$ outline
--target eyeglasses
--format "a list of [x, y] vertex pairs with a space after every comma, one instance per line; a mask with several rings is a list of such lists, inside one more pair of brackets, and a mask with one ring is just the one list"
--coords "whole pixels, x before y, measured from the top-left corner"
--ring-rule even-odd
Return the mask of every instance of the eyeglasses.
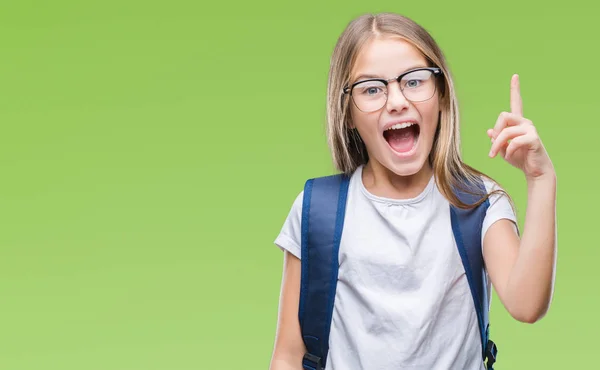
[[432, 68], [419, 68], [408, 71], [397, 77], [389, 79], [380, 79], [376, 78], [358, 81], [343, 89], [343, 94], [349, 94], [354, 103], [358, 109], [366, 113], [376, 111], [380, 109], [386, 104], [388, 97], [388, 86], [390, 81], [398, 81], [401, 90], [406, 99], [412, 102], [421, 102], [432, 98], [436, 90], [435, 77], [439, 76], [443, 73], [440, 68]]

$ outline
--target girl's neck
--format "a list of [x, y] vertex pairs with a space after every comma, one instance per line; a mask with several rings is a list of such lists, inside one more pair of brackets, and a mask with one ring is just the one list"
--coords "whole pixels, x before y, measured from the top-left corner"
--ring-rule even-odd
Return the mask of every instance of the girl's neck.
[[433, 175], [433, 171], [427, 160], [419, 172], [408, 176], [400, 176], [391, 171], [376, 161], [371, 160], [363, 167], [362, 176], [362, 181], [366, 189], [371, 193], [380, 197], [395, 199], [410, 199], [415, 197], [422, 193]]

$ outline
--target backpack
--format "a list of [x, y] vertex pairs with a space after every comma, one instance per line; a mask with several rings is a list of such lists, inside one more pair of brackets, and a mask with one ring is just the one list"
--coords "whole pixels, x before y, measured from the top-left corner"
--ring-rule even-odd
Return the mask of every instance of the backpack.
[[[338, 254], [343, 226], [350, 176], [343, 173], [310, 179], [305, 183], [303, 198], [301, 222], [301, 282], [299, 308], [298, 314], [302, 337], [307, 350], [303, 360], [303, 370], [321, 370], [325, 369], [329, 347], [329, 338], [338, 274]], [[489, 202], [487, 198], [484, 203], [470, 210], [461, 209], [452, 205], [449, 208], [453, 233], [464, 268], [477, 314], [481, 340], [483, 362], [487, 361], [487, 369], [492, 370], [496, 359], [497, 347], [489, 338], [489, 298], [487, 292], [487, 281], [482, 253], [481, 238], [482, 225]], [[463, 191], [455, 190], [455, 194], [466, 204], [477, 202], [477, 196]], [[485, 192], [485, 185], [481, 182], [476, 184], [477, 190]]]

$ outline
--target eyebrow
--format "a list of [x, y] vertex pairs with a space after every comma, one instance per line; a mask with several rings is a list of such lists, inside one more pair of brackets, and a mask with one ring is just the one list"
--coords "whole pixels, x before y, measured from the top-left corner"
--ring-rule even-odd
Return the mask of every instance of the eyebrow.
[[354, 80], [358, 81], [364, 79], [378, 78], [382, 78], [381, 76], [369, 74], [362, 74], [360, 75], [354, 79]]
[[[373, 74], [362, 74], [353, 79], [353, 81], [358, 81], [366, 79], [385, 79], [382, 76]], [[424, 68], [428, 68], [428, 66], [424, 65], [417, 65], [419, 66], [414, 66], [405, 70], [398, 75], [398, 76], [406, 72], [416, 69]]]

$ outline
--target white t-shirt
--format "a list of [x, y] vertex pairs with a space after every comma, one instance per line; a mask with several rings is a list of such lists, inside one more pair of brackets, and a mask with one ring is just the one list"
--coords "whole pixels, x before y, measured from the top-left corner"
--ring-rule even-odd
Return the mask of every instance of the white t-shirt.
[[[433, 177], [422, 193], [414, 198], [401, 200], [382, 198], [369, 193], [362, 183], [362, 166], [352, 176], [349, 187], [346, 212], [339, 253], [339, 273], [329, 342], [330, 346], [326, 370], [391, 370], [408, 369], [431, 370], [484, 370], [478, 322], [470, 290], [452, 232], [449, 211], [449, 203], [438, 190]], [[303, 191], [296, 199], [275, 244], [301, 259], [301, 212]], [[516, 224], [516, 218], [506, 197], [495, 194], [491, 199], [483, 225], [482, 238], [491, 224], [500, 219], [510, 219]], [[486, 181], [487, 191], [498, 185]]]

